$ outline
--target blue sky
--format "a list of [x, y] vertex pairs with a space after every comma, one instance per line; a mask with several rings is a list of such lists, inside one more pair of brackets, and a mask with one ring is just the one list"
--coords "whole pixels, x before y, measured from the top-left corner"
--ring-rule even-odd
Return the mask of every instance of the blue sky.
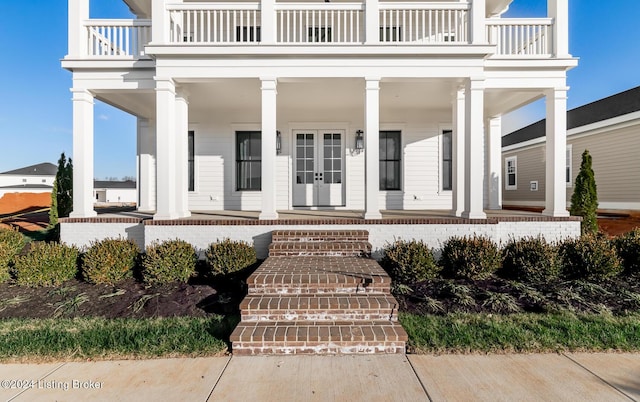
[[[61, 152], [72, 155], [72, 136], [71, 73], [61, 69], [60, 60], [67, 52], [67, 0], [29, 0], [3, 2], [3, 21], [0, 25], [0, 142], [0, 172], [46, 161], [55, 163]], [[570, 52], [581, 60], [579, 66], [568, 73], [569, 96], [568, 105], [573, 108], [640, 85], [640, 23], [636, 20], [640, 13], [640, 0], [619, 0], [604, 2], [596, 0], [570, 0]], [[135, 176], [135, 118], [99, 102], [95, 106], [95, 168], [95, 178]], [[123, 2], [116, 0], [91, 0], [91, 17], [96, 18], [128, 18], [130, 14]], [[505, 118], [504, 126], [518, 128], [544, 118], [544, 103], [539, 101]], [[512, 17], [546, 17], [546, 0], [514, 0], [508, 13]]]

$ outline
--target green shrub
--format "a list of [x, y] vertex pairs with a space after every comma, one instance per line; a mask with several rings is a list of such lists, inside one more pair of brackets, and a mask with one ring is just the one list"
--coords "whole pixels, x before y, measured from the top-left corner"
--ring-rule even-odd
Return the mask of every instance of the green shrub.
[[434, 259], [432, 250], [425, 244], [421, 241], [414, 240], [410, 241], [396, 240], [395, 242], [386, 246], [383, 250], [383, 256], [380, 262], [381, 265], [396, 284], [411, 285], [415, 283], [436, 277], [440, 269]]
[[624, 275], [636, 275], [640, 274], [640, 228], [636, 228], [630, 232], [616, 238], [614, 241], [615, 246], [624, 268]]
[[10, 264], [14, 257], [13, 251], [8, 244], [0, 242], [0, 283], [3, 283], [10, 279], [10, 271], [9, 273]]
[[143, 281], [147, 283], [162, 284], [169, 283], [177, 281], [186, 283], [195, 271], [197, 260], [197, 255], [193, 246], [184, 241], [175, 239], [159, 243], [155, 243], [148, 246], [142, 260], [142, 273]]
[[96, 284], [108, 284], [112, 285], [118, 282], [133, 276], [133, 272], [139, 252], [137, 245], [130, 240], [120, 239], [105, 239], [99, 242], [93, 242], [88, 250], [83, 257], [82, 272], [84, 277], [88, 282]]
[[580, 170], [575, 180], [574, 191], [571, 198], [570, 213], [573, 215], [582, 217], [581, 228], [582, 234], [594, 233], [598, 233], [597, 214], [598, 202], [597, 189], [594, 172], [592, 166], [592, 158], [588, 150], [585, 149], [582, 155], [582, 160]]
[[22, 251], [26, 243], [26, 238], [17, 230], [9, 228], [0, 228], [0, 243], [6, 244], [13, 255], [16, 255]]
[[57, 286], [63, 282], [75, 278], [77, 271], [78, 249], [57, 243], [33, 242], [28, 253], [22, 256], [16, 257], [13, 268], [16, 280], [18, 284], [30, 286]]
[[558, 253], [558, 247], [554, 245], [547, 243], [543, 237], [536, 238], [525, 238], [517, 240], [510, 240], [502, 251], [503, 261], [502, 268], [497, 273], [502, 277], [532, 283], [538, 283], [547, 282], [558, 277], [561, 269], [561, 262]]
[[471, 237], [453, 237], [447, 240], [444, 244], [440, 261], [440, 264], [443, 268], [443, 275], [455, 278], [464, 278], [474, 280], [478, 280], [485, 279], [500, 268], [501, 260], [501, 255], [497, 245], [488, 238], [475, 235]]
[[209, 269], [214, 275], [226, 275], [240, 271], [254, 264], [257, 260], [255, 249], [249, 244], [243, 241], [233, 241], [229, 239], [225, 239], [211, 244], [206, 251], [206, 262]]
[[622, 265], [615, 249], [610, 241], [605, 237], [601, 235], [595, 235], [589, 234], [576, 239], [569, 239], [564, 241], [561, 246], [560, 250], [563, 266], [562, 274], [565, 278], [570, 279], [600, 280], [612, 277], [616, 275], [622, 271]]

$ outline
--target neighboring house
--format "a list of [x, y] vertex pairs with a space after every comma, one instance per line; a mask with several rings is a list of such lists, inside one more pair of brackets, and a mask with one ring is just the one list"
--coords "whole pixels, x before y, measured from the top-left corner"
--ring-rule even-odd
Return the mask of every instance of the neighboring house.
[[124, 181], [102, 181], [94, 180], [94, 197], [96, 203], [119, 204], [132, 204], [137, 202], [137, 189], [135, 181], [128, 180]]
[[[500, 183], [501, 115], [546, 96], [553, 145], [549, 155], [565, 149], [566, 71], [578, 65], [568, 50], [568, 1], [547, 0], [547, 18], [501, 18], [512, 0], [427, 1], [295, 2], [268, 0], [244, 2], [153, 0], [124, 0], [137, 18], [130, 20], [90, 19], [89, 0], [69, 0], [69, 50], [61, 65], [73, 73], [74, 209], [70, 219], [63, 222], [62, 235], [83, 233], [84, 224], [109, 224], [105, 217], [93, 222], [94, 104], [96, 98], [137, 117], [138, 210], [154, 214], [140, 229], [148, 242], [159, 236], [178, 236], [191, 213], [226, 211], [259, 211], [260, 224], [277, 223], [282, 212], [316, 209], [359, 211], [366, 222], [375, 223], [388, 210], [438, 210], [451, 216], [472, 219], [466, 233], [474, 233], [473, 222], [490, 223], [484, 209], [500, 209]], [[547, 194], [545, 216], [566, 218], [563, 161], [548, 157], [546, 167], [557, 181], [554, 192]], [[113, 235], [123, 233], [135, 221], [113, 221]], [[202, 225], [189, 229], [188, 236], [206, 228]], [[163, 222], [162, 233], [156, 232], [155, 221]], [[401, 234], [399, 225], [385, 234]], [[442, 240], [435, 234], [430, 241]]]
[[[567, 206], [569, 204], [574, 188], [575, 179], [579, 172], [582, 152], [587, 148], [592, 156], [600, 209], [640, 210], [640, 86], [571, 110], [567, 114], [567, 137], [565, 174]], [[546, 184], [545, 169], [545, 119], [503, 137], [503, 156], [504, 186], [503, 201], [504, 205], [513, 206], [539, 207], [544, 206]]]
[[41, 163], [1, 173], [0, 174], [0, 198], [8, 193], [36, 193], [51, 192], [57, 170], [57, 166], [51, 163]]

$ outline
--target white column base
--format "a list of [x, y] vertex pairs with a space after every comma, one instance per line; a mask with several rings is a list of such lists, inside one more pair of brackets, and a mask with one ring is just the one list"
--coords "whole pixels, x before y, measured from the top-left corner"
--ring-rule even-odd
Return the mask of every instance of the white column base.
[[275, 213], [261, 212], [259, 215], [259, 220], [277, 220], [279, 217], [277, 213]]
[[378, 212], [365, 212], [364, 217], [364, 219], [382, 219], [382, 214]]
[[566, 209], [562, 210], [554, 210], [544, 209], [542, 213], [543, 215], [551, 217], [566, 217], [570, 216], [570, 214]]
[[92, 209], [91, 210], [85, 211], [75, 211], [75, 210], [69, 214], [70, 219], [71, 218], [85, 218], [96, 217], [97, 215], [96, 211]]
[[485, 213], [483, 212], [463, 212], [461, 215], [462, 218], [471, 219], [486, 219], [487, 217]]

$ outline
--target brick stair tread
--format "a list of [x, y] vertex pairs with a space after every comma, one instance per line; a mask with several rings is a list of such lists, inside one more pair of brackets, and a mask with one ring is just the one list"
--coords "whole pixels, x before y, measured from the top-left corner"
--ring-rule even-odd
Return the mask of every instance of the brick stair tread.
[[316, 242], [333, 241], [368, 241], [369, 232], [365, 230], [276, 230], [272, 232], [272, 242], [291, 241], [312, 241]]
[[293, 241], [291, 242], [274, 242], [270, 244], [269, 249], [270, 251], [275, 250], [370, 250], [372, 246], [368, 241], [350, 241], [346, 242], [340, 241], [314, 242]]
[[398, 303], [393, 296], [382, 294], [336, 294], [330, 293], [315, 295], [248, 295], [242, 302], [240, 306], [243, 321], [276, 320], [382, 320], [387, 319], [396, 321]]

